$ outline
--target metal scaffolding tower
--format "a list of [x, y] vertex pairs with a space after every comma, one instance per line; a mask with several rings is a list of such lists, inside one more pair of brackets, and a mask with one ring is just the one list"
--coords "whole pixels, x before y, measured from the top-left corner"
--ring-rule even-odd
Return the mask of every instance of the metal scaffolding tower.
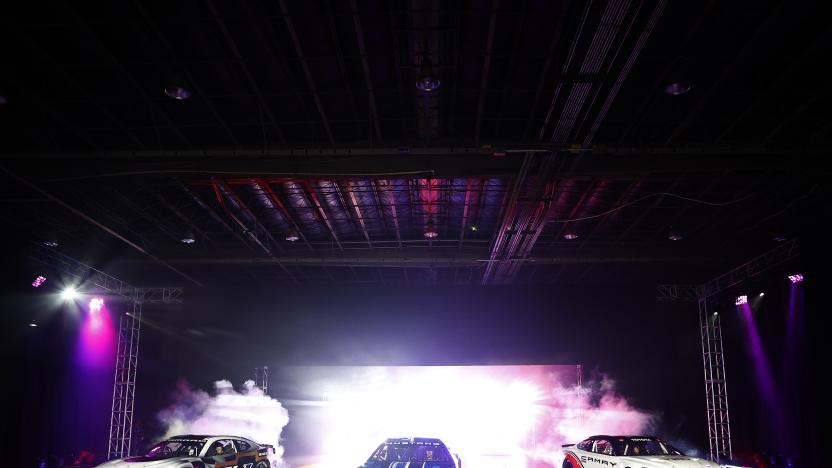
[[142, 308], [144, 304], [160, 304], [181, 303], [184, 290], [180, 287], [141, 288], [131, 285], [52, 249], [36, 244], [31, 254], [31, 258], [45, 265], [72, 277], [85, 289], [96, 287], [110, 293], [129, 299], [133, 305], [131, 311], [120, 314], [118, 342], [114, 380], [108, 451], [108, 459], [127, 457], [131, 455], [132, 430]]
[[254, 383], [255, 381], [255, 386], [261, 389], [265, 395], [268, 395], [269, 375], [269, 370], [268, 366], [255, 368], [255, 376]]
[[732, 456], [726, 375], [720, 318], [717, 312], [711, 313], [709, 309], [708, 298], [699, 299], [699, 314], [704, 373], [707, 419], [708, 427], [710, 455], [712, 460], [730, 460]]
[[704, 374], [710, 459], [715, 462], [732, 458], [732, 450], [727, 385], [720, 318], [717, 312], [711, 312], [710, 303], [716, 295], [753, 277], [769, 269], [782, 264], [799, 256], [799, 245], [797, 239], [793, 239], [775, 248], [716, 278], [701, 285], [683, 285], [673, 284], [657, 285], [657, 301], [674, 302], [698, 302], [702, 353]]

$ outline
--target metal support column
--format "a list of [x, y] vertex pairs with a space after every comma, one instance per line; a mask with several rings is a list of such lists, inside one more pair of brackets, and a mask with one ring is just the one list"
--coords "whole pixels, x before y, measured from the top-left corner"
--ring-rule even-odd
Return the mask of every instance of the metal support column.
[[269, 370], [268, 366], [255, 368], [255, 386], [261, 389], [265, 395], [268, 395], [269, 374]]
[[131, 455], [133, 413], [134, 409], [135, 394], [142, 307], [141, 297], [138, 292], [134, 298], [132, 312], [125, 312], [120, 318], [119, 334], [114, 381], [108, 452], [108, 459], [127, 457]]
[[703, 298], [698, 301], [703, 362], [710, 457], [712, 461], [730, 460], [732, 456], [727, 387], [720, 320], [718, 313], [711, 313], [708, 306], [708, 298]]

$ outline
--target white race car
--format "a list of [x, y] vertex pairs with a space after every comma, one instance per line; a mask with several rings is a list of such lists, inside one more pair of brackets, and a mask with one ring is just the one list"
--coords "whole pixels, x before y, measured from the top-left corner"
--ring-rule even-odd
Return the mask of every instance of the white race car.
[[719, 468], [719, 465], [704, 459], [687, 456], [666, 442], [656, 437], [648, 436], [615, 436], [597, 435], [576, 444], [563, 445], [565, 458], [563, 464], [563, 468]]
[[228, 467], [249, 468], [275, 468], [277, 464], [273, 446], [265, 444], [259, 444], [248, 439], [236, 436], [181, 435], [170, 438], [155, 445], [144, 455], [108, 461], [98, 467], [122, 467], [138, 468], [142, 467], [165, 468], [224, 468]]

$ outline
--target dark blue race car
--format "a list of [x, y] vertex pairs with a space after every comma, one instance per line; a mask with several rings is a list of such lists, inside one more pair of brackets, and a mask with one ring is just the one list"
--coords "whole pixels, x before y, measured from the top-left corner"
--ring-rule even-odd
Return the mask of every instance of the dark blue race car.
[[432, 438], [390, 438], [379, 446], [365, 464], [361, 468], [461, 468], [459, 457], [451, 453], [446, 446], [440, 439]]

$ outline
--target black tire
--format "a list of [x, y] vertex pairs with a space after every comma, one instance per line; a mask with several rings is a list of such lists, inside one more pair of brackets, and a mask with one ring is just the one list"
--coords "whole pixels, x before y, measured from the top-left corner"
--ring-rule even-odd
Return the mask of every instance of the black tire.
[[572, 461], [566, 460], [564, 460], [562, 467], [563, 468], [575, 468], [571, 462]]

